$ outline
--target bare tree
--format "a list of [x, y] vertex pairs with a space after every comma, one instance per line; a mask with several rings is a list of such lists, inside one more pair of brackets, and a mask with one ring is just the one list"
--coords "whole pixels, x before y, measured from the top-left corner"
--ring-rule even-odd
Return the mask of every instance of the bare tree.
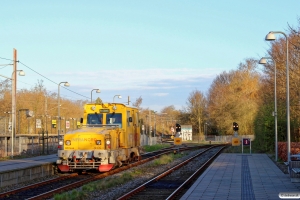
[[138, 108], [140, 108], [141, 105], [143, 100], [141, 96], [140, 97], [136, 99], [137, 100], [133, 103], [133, 107], [134, 106]]

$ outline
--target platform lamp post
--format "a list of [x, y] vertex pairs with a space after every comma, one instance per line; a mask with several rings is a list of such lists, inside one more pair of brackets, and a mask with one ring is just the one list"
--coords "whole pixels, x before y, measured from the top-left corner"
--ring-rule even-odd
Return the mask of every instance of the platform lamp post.
[[289, 87], [289, 75], [288, 58], [288, 39], [287, 35], [283, 32], [279, 31], [271, 31], [266, 35], [265, 40], [270, 41], [272, 41], [276, 39], [275, 34], [282, 34], [285, 36], [286, 40], [286, 97], [287, 115], [287, 150], [288, 162], [292, 161], [291, 160], [290, 155], [290, 112]]
[[279, 160], [278, 159], [278, 141], [277, 124], [277, 97], [276, 92], [277, 94], [276, 89], [276, 73], [277, 75], [276, 68], [276, 64], [275, 60], [271, 57], [263, 57], [259, 60], [259, 64], [266, 64], [268, 59], [272, 60], [274, 64], [274, 95], [274, 109], [275, 125], [275, 161]]
[[92, 102], [92, 92], [95, 90], [96, 90], [96, 93], [100, 93], [101, 92], [100, 89], [93, 89], [92, 91], [91, 89], [91, 104]]
[[123, 97], [120, 95], [115, 95], [113, 98], [113, 104], [114, 102], [114, 98], [117, 97], [120, 99]]
[[60, 139], [60, 131], [61, 133], [60, 127], [61, 129], [60, 124], [61, 126], [60, 119], [60, 84], [64, 83], [64, 84], [65, 87], [69, 87], [71, 85], [67, 82], [60, 82], [58, 85], [58, 143]]

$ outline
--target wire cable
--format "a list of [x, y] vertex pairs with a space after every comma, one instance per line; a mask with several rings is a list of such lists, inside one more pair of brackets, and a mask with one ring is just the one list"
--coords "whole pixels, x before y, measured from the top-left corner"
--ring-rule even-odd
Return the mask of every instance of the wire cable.
[[1, 57], [0, 58], [0, 59], [12, 61], [14, 61], [14, 60]]
[[[31, 68], [24, 63], [22, 63], [22, 62], [18, 60], [19, 61], [15, 61], [18, 62], [32, 71], [46, 79], [51, 82], [57, 85], [59, 85], [59, 84], [53, 81], [40, 73]], [[60, 86], [67, 90], [71, 92], [87, 99], [90, 99], [90, 97], [85, 96], [78, 93], [67, 88], [63, 86]], [[1, 57], [0, 58], [0, 59], [12, 61], [14, 61], [14, 60]], [[10, 65], [12, 64], [8, 64], [5, 66]], [[23, 81], [22, 83], [24, 83]], [[28, 85], [30, 85], [29, 83]]]
[[[34, 70], [25, 64], [19, 61], [19, 63], [31, 70], [36, 73], [48, 80], [53, 83], [57, 85], [59, 85], [59, 84], [51, 80], [38, 72]], [[78, 93], [67, 88], [63, 86], [60, 86], [67, 90], [73, 93], [88, 99], [90, 99], [90, 97], [85, 96]]]

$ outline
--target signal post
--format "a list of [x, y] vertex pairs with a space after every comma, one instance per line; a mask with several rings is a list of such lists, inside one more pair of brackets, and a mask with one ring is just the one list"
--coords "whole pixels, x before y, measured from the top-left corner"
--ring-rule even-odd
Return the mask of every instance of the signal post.
[[240, 141], [238, 137], [238, 132], [239, 128], [238, 123], [234, 122], [233, 122], [233, 126], [234, 134], [232, 138], [232, 146], [240, 146]]
[[178, 146], [178, 153], [179, 151], [179, 145], [182, 145], [182, 138], [180, 136], [181, 131], [181, 127], [180, 124], [177, 123], [176, 126], [176, 133], [174, 139], [174, 145]]

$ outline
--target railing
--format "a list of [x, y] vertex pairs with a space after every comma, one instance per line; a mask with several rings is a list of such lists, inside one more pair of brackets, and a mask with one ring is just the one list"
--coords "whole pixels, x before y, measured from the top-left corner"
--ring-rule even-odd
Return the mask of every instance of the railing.
[[[44, 138], [45, 142], [41, 142], [42, 136], [41, 134], [34, 134], [28, 135], [22, 134], [24, 135], [17, 135], [14, 143], [14, 155], [35, 155], [52, 154], [57, 152], [57, 148], [58, 142], [57, 135], [48, 135], [48, 138]], [[1, 136], [0, 134], [0, 157], [4, 157], [11, 156], [12, 149], [10, 136]]]

